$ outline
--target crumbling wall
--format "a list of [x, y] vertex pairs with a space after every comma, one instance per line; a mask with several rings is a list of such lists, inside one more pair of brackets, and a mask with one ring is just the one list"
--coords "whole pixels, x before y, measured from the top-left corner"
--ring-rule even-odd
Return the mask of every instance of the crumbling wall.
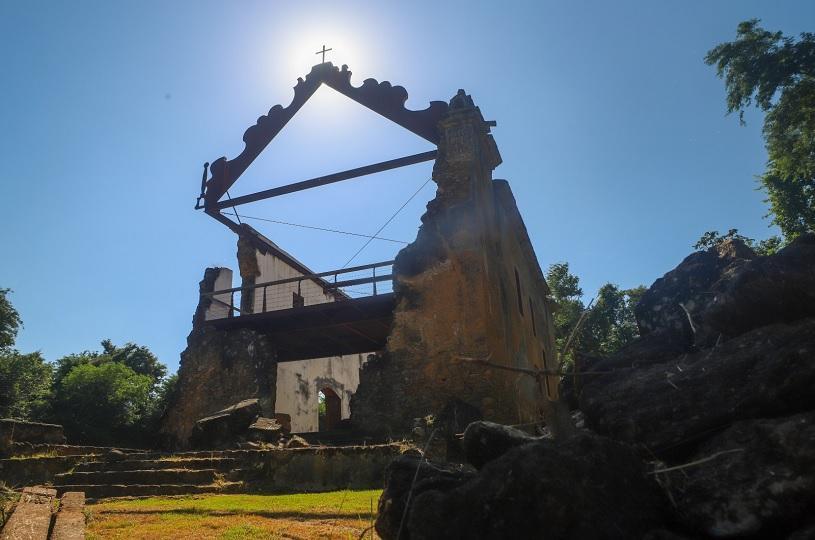
[[[273, 346], [265, 336], [251, 329], [219, 330], [205, 323], [205, 316], [212, 303], [207, 297], [201, 297], [193, 322], [193, 329], [187, 339], [187, 348], [182, 352], [178, 376], [178, 385], [165, 413], [160, 432], [165, 446], [185, 449], [195, 421], [244, 399], [258, 398], [264, 414], [272, 414], [274, 410], [276, 383], [276, 365]], [[220, 269], [208, 268], [200, 285], [201, 293], [212, 292]]]
[[[307, 268], [298, 268], [299, 263], [277, 246], [247, 225], [242, 225], [246, 233], [240, 235], [238, 241], [238, 261], [243, 288], [267, 282], [299, 277], [307, 273]], [[334, 293], [326, 291], [318, 280], [306, 279], [285, 284], [281, 284], [266, 288], [257, 288], [247, 293], [246, 297], [241, 299], [241, 309], [249, 314], [295, 307], [293, 303], [294, 295], [302, 297], [303, 305], [311, 305], [335, 301]]]
[[331, 388], [341, 399], [341, 419], [350, 418], [350, 399], [359, 384], [359, 372], [368, 355], [364, 354], [348, 355], [279, 363], [277, 367], [277, 386], [275, 408], [276, 412], [291, 415], [291, 432], [311, 432], [318, 431], [318, 392], [325, 387]]
[[[485, 418], [512, 424], [536, 421], [548, 403], [532, 377], [471, 362], [466, 359], [485, 359], [496, 364], [519, 367], [545, 367], [554, 357], [550, 309], [546, 300], [549, 292], [507, 182], [492, 180], [492, 171], [500, 162], [500, 155], [479, 110], [461, 90], [439, 126], [442, 136], [432, 176], [438, 187], [435, 199], [428, 204], [416, 241], [399, 252], [394, 265], [397, 305], [386, 352], [367, 364], [361, 374], [360, 386], [352, 402], [352, 420], [355, 427], [375, 433], [401, 435], [412, 427], [413, 419], [440, 412], [446, 404], [458, 399], [480, 410]], [[556, 384], [551, 384], [552, 398], [556, 397]]]

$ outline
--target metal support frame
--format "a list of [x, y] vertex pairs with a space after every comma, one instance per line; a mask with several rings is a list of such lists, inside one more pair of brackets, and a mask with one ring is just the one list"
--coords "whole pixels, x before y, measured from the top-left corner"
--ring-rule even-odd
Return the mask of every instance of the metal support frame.
[[206, 213], [239, 234], [238, 224], [220, 212], [224, 209], [355, 178], [436, 159], [437, 149], [310, 179], [226, 200], [222, 199], [247, 168], [322, 84], [326, 85], [435, 145], [439, 143], [438, 123], [448, 110], [448, 103], [434, 100], [425, 110], [410, 110], [405, 107], [407, 92], [403, 87], [391, 85], [388, 81], [379, 82], [369, 78], [359, 87], [354, 87], [350, 81], [351, 73], [345, 65], [340, 69], [328, 62], [314, 66], [305, 79], [298, 79], [293, 100], [287, 107], [276, 105], [244, 133], [245, 149], [233, 159], [219, 158], [209, 166], [205, 165], [201, 183], [201, 192], [196, 202], [196, 209], [204, 209]]

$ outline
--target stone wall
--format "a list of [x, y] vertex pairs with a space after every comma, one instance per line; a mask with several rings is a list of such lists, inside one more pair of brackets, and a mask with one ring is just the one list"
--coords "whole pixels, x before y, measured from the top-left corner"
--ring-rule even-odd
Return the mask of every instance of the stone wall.
[[[219, 330], [205, 323], [206, 314], [212, 302], [203, 296], [193, 319], [193, 329], [187, 339], [187, 348], [182, 352], [178, 376], [178, 385], [163, 418], [160, 432], [164, 444], [169, 447], [186, 448], [195, 421], [244, 399], [258, 398], [264, 414], [271, 414], [274, 410], [276, 383], [276, 367], [273, 348], [267, 337], [251, 329]], [[213, 291], [220, 269], [209, 268], [200, 284], [200, 291], [204, 293]]]
[[[512, 424], [536, 421], [549, 404], [531, 377], [466, 361], [461, 358], [482, 358], [501, 365], [530, 368], [547, 366], [555, 356], [550, 308], [546, 301], [549, 292], [507, 182], [492, 180], [492, 171], [501, 161], [487, 122], [462, 90], [451, 102], [450, 112], [440, 124], [442, 138], [432, 176], [438, 187], [436, 197], [428, 204], [417, 239], [398, 254], [394, 267], [397, 306], [386, 352], [364, 366], [358, 391], [352, 401], [352, 421], [355, 427], [377, 434], [399, 435], [409, 431], [414, 419], [439, 412], [449, 403], [459, 400], [481, 411], [485, 418]], [[556, 381], [550, 381], [550, 396], [556, 398]]]

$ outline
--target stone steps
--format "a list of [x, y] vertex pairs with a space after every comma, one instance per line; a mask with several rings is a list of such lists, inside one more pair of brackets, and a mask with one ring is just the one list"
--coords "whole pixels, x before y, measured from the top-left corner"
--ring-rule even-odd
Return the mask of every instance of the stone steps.
[[59, 493], [71, 491], [83, 491], [88, 499], [93, 500], [103, 498], [156, 496], [171, 495], [184, 495], [208, 493], [239, 493], [246, 490], [245, 484], [241, 482], [220, 482], [208, 484], [81, 484], [59, 485], [52, 486]]
[[159, 469], [157, 470], [141, 470], [107, 471], [72, 472], [57, 474], [54, 479], [54, 484], [65, 485], [110, 484], [209, 484], [215, 481], [217, 471], [213, 469]]
[[[37, 443], [15, 442], [10, 444], [7, 450], [8, 455], [18, 457], [42, 455], [53, 456], [104, 455], [114, 449], [113, 447], [85, 446], [77, 445]], [[145, 453], [144, 449], [138, 449], [116, 448], [117, 449], [127, 454], [138, 453]]]
[[90, 461], [79, 464], [74, 470], [78, 472], [111, 471], [152, 470], [171, 469], [201, 469], [206, 468], [224, 471], [237, 468], [240, 463], [239, 459], [218, 457], [214, 458], [182, 458], [171, 457], [163, 459], [139, 460], [127, 460], [116, 462]]

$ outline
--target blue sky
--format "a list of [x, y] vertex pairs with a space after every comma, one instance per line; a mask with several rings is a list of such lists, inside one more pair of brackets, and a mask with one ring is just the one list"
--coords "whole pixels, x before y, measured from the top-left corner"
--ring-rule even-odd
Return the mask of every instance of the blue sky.
[[[0, 3], [0, 52], [3, 68], [0, 107], [0, 182], [4, 192], [0, 286], [15, 289], [11, 298], [25, 321], [16, 346], [24, 351], [41, 350], [48, 359], [98, 346], [103, 338], [147, 344], [174, 372], [188, 333], [204, 268], [215, 264], [236, 268], [234, 234], [193, 208], [204, 162], [240, 153], [243, 132], [274, 104], [289, 104], [296, 79], [309, 71], [323, 42], [334, 49], [327, 59], [350, 67], [355, 85], [370, 77], [407, 87], [410, 108], [424, 108], [430, 100], [448, 100], [461, 87], [471, 94], [487, 119], [499, 122], [493, 131], [504, 161], [494, 176], [509, 179], [542, 265], [568, 260], [588, 296], [607, 280], [626, 287], [650, 283], [677, 264], [704, 230], [733, 228], [758, 239], [772, 234], [754, 178], [765, 164], [760, 115], [750, 112], [745, 128], [725, 113], [723, 84], [701, 59], [711, 46], [734, 37], [737, 22], [758, 16], [766, 27], [792, 34], [814, 30], [815, 4], [810, 1], [420, 2], [5, 2]], [[234, 195], [429, 149], [429, 144], [324, 87], [231, 190]], [[429, 163], [242, 208], [249, 215], [371, 234], [430, 176]], [[360, 239], [248, 221], [317, 271], [340, 267], [361, 244]], [[381, 235], [411, 241], [434, 187], [430, 182]], [[355, 260], [361, 264], [393, 257], [397, 245], [375, 242]]]

